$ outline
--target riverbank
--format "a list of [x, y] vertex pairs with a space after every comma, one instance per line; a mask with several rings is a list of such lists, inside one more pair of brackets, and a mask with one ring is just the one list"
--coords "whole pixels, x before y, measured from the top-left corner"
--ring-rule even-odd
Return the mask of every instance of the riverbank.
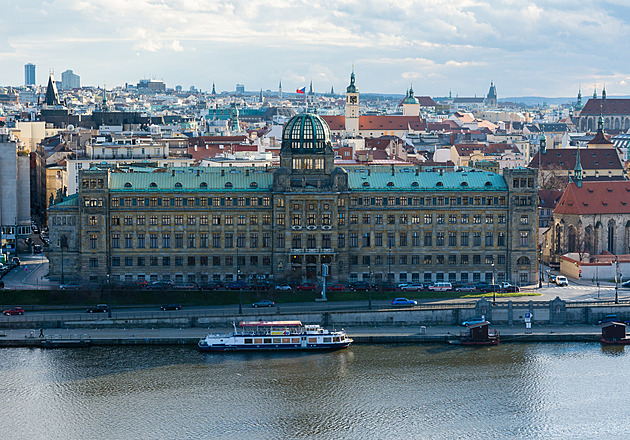
[[[221, 329], [185, 328], [178, 329], [170, 328], [144, 329], [140, 328], [127, 329], [123, 328], [75, 328], [73, 329], [44, 329], [44, 338], [39, 337], [40, 329], [20, 329], [0, 331], [0, 347], [40, 347], [42, 340], [61, 342], [57, 345], [86, 345], [99, 346], [134, 345], [196, 345], [198, 341], [208, 333], [219, 333], [232, 331], [228, 328]], [[419, 343], [447, 343], [466, 330], [462, 327], [452, 326], [438, 326], [414, 327], [357, 327], [345, 328], [349, 336], [353, 338], [355, 344], [396, 344]], [[528, 334], [522, 326], [493, 326], [501, 335], [501, 341], [505, 343], [514, 342], [598, 342], [601, 335], [600, 327], [591, 325], [577, 325], [573, 326], [534, 326]]]

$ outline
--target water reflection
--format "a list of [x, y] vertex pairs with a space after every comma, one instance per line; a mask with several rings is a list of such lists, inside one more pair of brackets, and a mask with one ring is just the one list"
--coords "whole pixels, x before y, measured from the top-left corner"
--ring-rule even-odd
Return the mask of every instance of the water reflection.
[[601, 347], [597, 344], [504, 344], [496, 347], [476, 348], [433, 345], [357, 346], [333, 353], [238, 353], [204, 354], [188, 347], [123, 347], [62, 350], [10, 349], [0, 351], [0, 401], [5, 410], [0, 412], [0, 438], [25, 439], [157, 439], [174, 438], [197, 439], [215, 438], [236, 439], [316, 439], [415, 438], [442, 439], [513, 438], [517, 439], [604, 438], [608, 433], [617, 435], [630, 432], [623, 422], [629, 414], [622, 404], [629, 390], [628, 355], [620, 346]]

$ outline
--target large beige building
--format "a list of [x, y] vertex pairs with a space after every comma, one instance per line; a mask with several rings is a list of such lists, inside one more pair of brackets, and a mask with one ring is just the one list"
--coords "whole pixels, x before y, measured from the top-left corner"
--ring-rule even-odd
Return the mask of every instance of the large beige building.
[[258, 276], [280, 281], [321, 280], [322, 265], [329, 265], [331, 281], [345, 282], [359, 280], [403, 282], [506, 280], [523, 284], [537, 281], [537, 240], [538, 228], [536, 171], [523, 168], [503, 170], [503, 175], [474, 170], [444, 171], [423, 171], [410, 165], [357, 167], [351, 171], [335, 166], [328, 125], [318, 115], [304, 114], [293, 117], [284, 127], [279, 168], [171, 168], [146, 174], [94, 169], [81, 171], [79, 193], [50, 208], [50, 278], [87, 282], [157, 280], [200, 283]]

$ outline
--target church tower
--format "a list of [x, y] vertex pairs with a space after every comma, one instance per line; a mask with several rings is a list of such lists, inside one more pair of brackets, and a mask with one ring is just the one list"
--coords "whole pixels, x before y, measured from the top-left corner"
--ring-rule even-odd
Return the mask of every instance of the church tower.
[[350, 84], [346, 90], [345, 117], [345, 128], [349, 135], [355, 136], [358, 135], [359, 129], [359, 92], [355, 84], [355, 79], [354, 68], [350, 78]]
[[281, 100], [282, 100], [282, 88], [281, 79], [279, 83], [278, 99]]
[[403, 116], [420, 116], [420, 104], [418, 99], [414, 96], [414, 92], [412, 86], [411, 86], [402, 104], [403, 110]]
[[486, 102], [486, 106], [489, 107], [496, 107], [497, 105], [497, 97], [496, 88], [492, 80], [491, 83], [489, 91], [487, 95]]

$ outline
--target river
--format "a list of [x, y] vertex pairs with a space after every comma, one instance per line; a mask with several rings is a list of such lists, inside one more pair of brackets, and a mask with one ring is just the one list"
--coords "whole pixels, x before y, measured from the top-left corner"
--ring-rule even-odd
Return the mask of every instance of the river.
[[442, 345], [355, 345], [346, 350], [324, 353], [199, 353], [191, 347], [153, 346], [45, 350], [39, 349], [1, 349], [0, 354], [0, 439], [126, 439], [547, 439], [604, 439], [630, 434], [630, 404], [630, 347], [602, 347], [597, 344], [559, 343], [555, 344], [504, 344], [496, 347], [476, 348]]

